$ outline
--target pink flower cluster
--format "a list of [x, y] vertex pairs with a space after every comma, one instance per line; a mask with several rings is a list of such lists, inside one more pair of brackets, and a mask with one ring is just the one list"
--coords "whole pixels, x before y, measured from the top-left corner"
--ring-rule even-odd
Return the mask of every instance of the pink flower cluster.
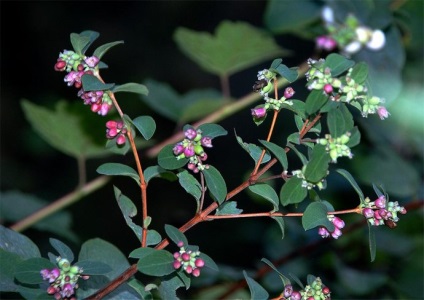
[[87, 57], [87, 56], [73, 52], [74, 51], [65, 50], [60, 54], [54, 67], [55, 71], [66, 71], [67, 73], [64, 79], [68, 86], [73, 86], [78, 89], [80, 89], [77, 96], [83, 99], [85, 105], [90, 105], [92, 111], [101, 115], [104, 116], [108, 113], [112, 106], [112, 101], [110, 98], [108, 93], [103, 91], [84, 91], [82, 88], [82, 77], [85, 75], [94, 75], [96, 71], [96, 68], [100, 61], [96, 56]]
[[337, 240], [342, 234], [342, 233], [341, 229], [344, 228], [345, 224], [343, 220], [338, 217], [336, 217], [333, 215], [328, 215], [328, 219], [332, 222], [335, 228], [334, 227], [334, 231], [330, 232], [324, 227], [319, 227], [318, 232], [319, 235], [321, 235], [321, 237], [326, 238], [330, 236]]
[[175, 260], [174, 261], [173, 266], [176, 270], [182, 268], [187, 274], [191, 274], [196, 277], [200, 276], [200, 272], [202, 267], [204, 267], [205, 263], [203, 259], [199, 258], [200, 252], [196, 251], [186, 250], [184, 247], [184, 243], [180, 241], [177, 245], [180, 247], [179, 252], [175, 252], [173, 256]]
[[365, 208], [363, 208], [362, 213], [366, 218], [371, 225], [375, 226], [384, 225], [388, 226], [392, 228], [396, 226], [396, 222], [400, 219], [398, 217], [398, 213], [402, 214], [406, 214], [407, 210], [403, 207], [399, 206], [398, 202], [386, 202], [386, 196], [382, 195], [373, 202], [365, 202], [367, 203]]
[[85, 281], [90, 277], [86, 275], [82, 275], [83, 269], [76, 266], [71, 266], [69, 260], [58, 257], [57, 259], [58, 267], [51, 269], [44, 269], [40, 271], [40, 274], [44, 280], [48, 281], [50, 285], [48, 286], [47, 291], [48, 295], [53, 295], [56, 300], [65, 299], [69, 300], [77, 298], [74, 295], [75, 291], [78, 287], [77, 281], [81, 276]]
[[106, 123], [107, 130], [106, 128], [106, 138], [111, 139], [116, 139], [116, 141], [117, 145], [121, 145], [125, 144], [126, 140], [126, 137], [127, 129], [123, 122], [121, 121], [115, 121], [111, 120]]
[[295, 291], [290, 283], [284, 286], [284, 290], [281, 294], [279, 300], [299, 300], [303, 299], [312, 300], [316, 299], [329, 300], [331, 299], [331, 293], [330, 289], [326, 286], [324, 286], [320, 278], [318, 277], [309, 285], [308, 285], [303, 289], [299, 291]]
[[185, 130], [184, 134], [186, 138], [182, 141], [176, 144], [173, 148], [173, 152], [177, 159], [189, 158], [188, 169], [191, 169], [195, 174], [209, 166], [202, 164], [208, 157], [205, 151], [204, 152], [204, 147], [208, 148], [212, 148], [212, 138], [207, 136], [203, 136], [201, 130], [196, 130], [190, 127]]

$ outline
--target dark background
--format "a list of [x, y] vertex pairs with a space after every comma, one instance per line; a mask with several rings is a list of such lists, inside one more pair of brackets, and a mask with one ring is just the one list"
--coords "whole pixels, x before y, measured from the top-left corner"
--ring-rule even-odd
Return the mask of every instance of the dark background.
[[[77, 165], [73, 159], [53, 149], [36, 134], [25, 119], [20, 106], [21, 99], [52, 108], [60, 98], [74, 103], [81, 102], [74, 89], [63, 83], [63, 73], [54, 72], [53, 67], [60, 51], [71, 48], [69, 33], [87, 30], [97, 31], [101, 34], [94, 47], [117, 40], [124, 40], [125, 44], [113, 48], [103, 57], [110, 68], [101, 73], [106, 82], [142, 82], [148, 78], [169, 83], [178, 93], [185, 93], [194, 88], [220, 88], [218, 77], [204, 72], [178, 49], [172, 38], [175, 29], [180, 26], [200, 31], [213, 32], [222, 20], [245, 21], [262, 28], [266, 1], [80, 1], [1, 1], [1, 191], [17, 190], [52, 201], [73, 190], [77, 183]], [[268, 228], [277, 226], [270, 220], [246, 219], [211, 222], [200, 224], [187, 233], [190, 242], [197, 245], [218, 262], [242, 268], [256, 268], [260, 259], [270, 253], [278, 254], [305, 244], [306, 240], [318, 238], [313, 232], [296, 236], [301, 222], [288, 221], [293, 231], [287, 234], [291, 241], [276, 242], [272, 251], [263, 244], [270, 234]], [[140, 245], [125, 223], [113, 196], [112, 184], [104, 188], [68, 208], [73, 213], [73, 228], [80, 238], [81, 243], [91, 238], [100, 237], [118, 246], [126, 254]], [[256, 127], [251, 120], [249, 110], [245, 110], [219, 123], [231, 133], [215, 142], [216, 149], [227, 148], [226, 155], [218, 151], [210, 153], [210, 159], [223, 173], [229, 190], [235, 187], [254, 165], [237, 144], [232, 134], [235, 127], [237, 134], [252, 143], [257, 136], [265, 135], [264, 129]], [[163, 224], [182, 225], [194, 214], [195, 204], [178, 186], [161, 181], [153, 181], [149, 187], [149, 213], [153, 218], [152, 227], [163, 234]], [[123, 109], [133, 115], [152, 114], [159, 126], [154, 138], [161, 140], [174, 132], [175, 124], [155, 114], [134, 95], [122, 95]], [[293, 51], [295, 55], [284, 60], [287, 65], [294, 66], [312, 55], [313, 43], [290, 35], [275, 37], [281, 46]], [[231, 77], [230, 81], [233, 98], [240, 97], [250, 92], [258, 70], [270, 65], [268, 61]], [[354, 206], [352, 190], [334, 179], [339, 188], [333, 193], [341, 199], [338, 208]], [[126, 158], [119, 157], [91, 160], [87, 164], [88, 180], [97, 177], [95, 170], [100, 164], [110, 161], [132, 163], [131, 155]], [[132, 181], [125, 178], [115, 178], [112, 182], [133, 199], [138, 199], [139, 191]], [[31, 229], [24, 232], [40, 246], [43, 254], [51, 250], [47, 244], [50, 234]], [[244, 205], [245, 212], [265, 210], [270, 207], [254, 201]], [[314, 273], [298, 264], [289, 272]], [[79, 244], [58, 236], [78, 252]], [[365, 235], [360, 237], [364, 254], [368, 255]], [[154, 160], [147, 159], [142, 163], [146, 166], [155, 164]], [[103, 137], [104, 127], [92, 129]], [[303, 86], [304, 81], [293, 86], [299, 91]], [[331, 250], [331, 246], [324, 246], [319, 253]], [[289, 124], [282, 130], [289, 132], [294, 126]], [[247, 199], [247, 194], [243, 193], [240, 199]], [[92, 113], [89, 118], [100, 118]], [[328, 273], [330, 279], [336, 274]]]

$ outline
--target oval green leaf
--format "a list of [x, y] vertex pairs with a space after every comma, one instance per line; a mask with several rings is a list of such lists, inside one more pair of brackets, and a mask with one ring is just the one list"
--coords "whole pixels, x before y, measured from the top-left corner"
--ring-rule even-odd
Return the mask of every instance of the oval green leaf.
[[201, 195], [202, 193], [200, 184], [194, 176], [190, 174], [187, 170], [185, 170], [177, 174], [179, 181], [180, 185], [184, 188], [185, 191], [193, 196], [197, 201], [200, 200]]
[[328, 100], [328, 96], [324, 94], [322, 90], [312, 90], [309, 94], [305, 102], [305, 110], [308, 115], [311, 115], [315, 113], [322, 107], [326, 104]]
[[146, 140], [149, 140], [153, 135], [156, 129], [156, 124], [153, 118], [149, 116], [140, 116], [135, 118], [132, 122]]
[[188, 241], [185, 235], [177, 228], [171, 225], [165, 224], [165, 231], [169, 238], [176, 244], [180, 243], [178, 242], [183, 242], [186, 247], [188, 245]]
[[39, 284], [44, 282], [44, 281], [40, 273], [41, 269], [51, 269], [55, 267], [55, 264], [44, 258], [31, 258], [24, 261], [17, 265], [15, 271], [15, 278], [21, 282], [27, 284]]
[[264, 183], [260, 183], [253, 185], [249, 186], [249, 190], [254, 193], [264, 198], [273, 205], [274, 209], [273, 211], [277, 211], [279, 207], [279, 199], [277, 194], [273, 188], [269, 185]]
[[138, 184], [140, 183], [140, 179], [138, 173], [132, 168], [126, 165], [118, 163], [105, 163], [98, 167], [96, 171], [100, 174], [112, 176], [128, 176], [134, 179], [137, 183]]
[[227, 193], [227, 189], [225, 181], [219, 171], [214, 167], [210, 165], [209, 164], [209, 168], [205, 169], [202, 171], [204, 175], [206, 183], [207, 186], [209, 190], [215, 201], [216, 201], [220, 204], [225, 200]]
[[347, 179], [349, 183], [350, 183], [357, 193], [358, 194], [361, 201], [361, 203], [365, 200], [364, 195], [362, 191], [357, 183], [350, 173], [346, 170], [342, 169], [337, 169], [336, 172], [337, 172]]
[[323, 178], [327, 176], [329, 165], [331, 159], [329, 155], [326, 150], [325, 146], [318, 144], [314, 146], [312, 153], [310, 161], [308, 163], [304, 172], [305, 179], [309, 182], [316, 183], [320, 182]]
[[108, 273], [112, 271], [112, 268], [107, 264], [103, 262], [91, 260], [82, 260], [84, 261], [79, 261], [75, 264], [79, 267], [83, 268], [83, 274], [92, 275], [103, 275]]
[[251, 299], [260, 300], [265, 300], [269, 299], [269, 295], [267, 291], [258, 283], [247, 275], [246, 271], [243, 271], [244, 276], [248, 285], [251, 295]]
[[228, 132], [221, 126], [217, 124], [211, 123], [205, 123], [207, 124], [203, 124], [198, 127], [202, 132], [203, 137], [204, 136], [207, 136], [213, 138], [220, 136], [227, 135]]
[[94, 51], [93, 55], [100, 59], [102, 58], [104, 54], [114, 46], [119, 45], [117, 44], [122, 44], [125, 42], [123, 41], [114, 41], [116, 42], [111, 42], [100, 46]]
[[49, 241], [50, 243], [53, 247], [58, 253], [60, 257], [69, 260], [70, 263], [72, 263], [74, 259], [74, 255], [71, 249], [65, 244], [59, 240], [52, 238], [50, 238]]
[[292, 177], [283, 185], [280, 191], [280, 201], [283, 206], [286, 206], [290, 204], [294, 204], [299, 203], [303, 201], [307, 195], [307, 189], [303, 187], [302, 186], [302, 179], [297, 177]]
[[96, 76], [88, 74], [84, 74], [81, 78], [82, 85], [85, 92], [94, 91], [103, 91], [110, 90], [114, 87], [115, 83], [107, 84], [106, 84], [100, 81]]
[[334, 231], [334, 227], [333, 223], [328, 220], [327, 215], [328, 211], [327, 206], [322, 203], [316, 202], [312, 202], [314, 203], [309, 204], [304, 213], [302, 217], [302, 225], [305, 230], [309, 230], [318, 226], [326, 227], [328, 231], [332, 232]]
[[[137, 264], [137, 268], [141, 273], [152, 276], [164, 276], [169, 274], [175, 271], [173, 264], [174, 259], [173, 255], [169, 252], [164, 250], [160, 250], [152, 249], [154, 251], [151, 251], [140, 258]], [[147, 249], [146, 247], [142, 249]]]
[[117, 85], [111, 90], [115, 93], [122, 92], [129, 92], [138, 94], [143, 95], [148, 95], [149, 92], [146, 86], [142, 84], [134, 83], [125, 83], [127, 84]]
[[288, 166], [288, 162], [286, 153], [285, 149], [271, 142], [270, 142], [263, 140], [259, 140], [269, 151], [275, 155], [275, 156], [279, 161], [282, 165], [284, 170], [287, 170]]
[[339, 54], [336, 53], [332, 53], [326, 57], [324, 65], [324, 68], [328, 67], [331, 71], [331, 76], [335, 77], [341, 74], [346, 71], [350, 68], [354, 66], [355, 62]]

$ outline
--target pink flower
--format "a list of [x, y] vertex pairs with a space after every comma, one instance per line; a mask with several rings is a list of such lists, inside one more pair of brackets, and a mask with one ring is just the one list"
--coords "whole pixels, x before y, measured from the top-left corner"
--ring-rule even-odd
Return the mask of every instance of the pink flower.
[[325, 238], [329, 236], [330, 234], [326, 228], [324, 227], [320, 227], [318, 230], [318, 234], [321, 235], [322, 238]]
[[332, 38], [328, 36], [323, 35], [316, 38], [316, 44], [317, 48], [327, 50], [325, 51], [330, 51], [336, 48], [337, 46], [337, 42]]
[[87, 65], [91, 68], [93, 68], [98, 64], [100, 60], [95, 56], [90, 56], [92, 57], [88, 57], [84, 60]]
[[385, 208], [386, 203], [386, 199], [384, 195], [380, 196], [376, 201], [375, 199], [375, 206], [378, 208]]
[[390, 114], [384, 106], [380, 106], [377, 108], [377, 112], [381, 120], [387, 119]]
[[258, 108], [251, 109], [252, 116], [257, 119], [260, 119], [265, 117], [267, 112], [266, 111], [265, 107], [256, 107]]
[[291, 87], [287, 87], [284, 92], [284, 97], [287, 99], [291, 98], [295, 93], [294, 89]]

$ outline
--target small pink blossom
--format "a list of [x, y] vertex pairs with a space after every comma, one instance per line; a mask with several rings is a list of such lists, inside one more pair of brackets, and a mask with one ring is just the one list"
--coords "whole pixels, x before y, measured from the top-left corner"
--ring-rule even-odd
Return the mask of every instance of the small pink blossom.
[[265, 108], [266, 107], [256, 107], [258, 108], [251, 109], [251, 113], [254, 118], [259, 119], [263, 118], [265, 117], [267, 112]]
[[294, 89], [291, 87], [287, 87], [284, 92], [284, 97], [287, 99], [291, 98], [295, 93]]
[[377, 108], [377, 112], [381, 120], [387, 119], [390, 114], [384, 106], [380, 106]]
[[337, 47], [337, 42], [332, 38], [328, 36], [323, 35], [316, 38], [316, 40], [315, 40], [317, 48], [326, 50], [327, 51], [331, 51]]

